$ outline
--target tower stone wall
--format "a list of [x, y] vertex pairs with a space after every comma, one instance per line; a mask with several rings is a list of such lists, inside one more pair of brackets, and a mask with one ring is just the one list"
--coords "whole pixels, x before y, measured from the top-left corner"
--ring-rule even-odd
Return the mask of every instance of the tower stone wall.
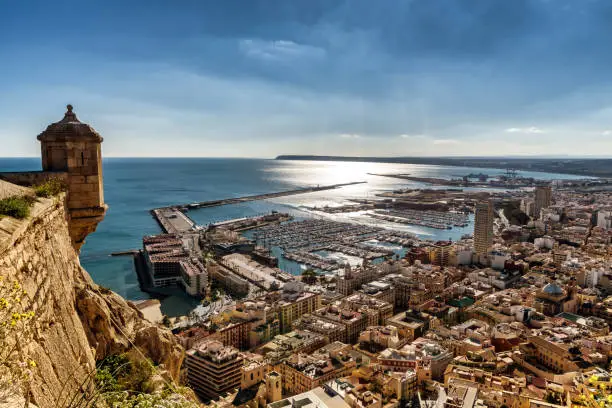
[[270, 371], [266, 376], [266, 389], [267, 393], [266, 397], [268, 404], [278, 401], [282, 399], [282, 379], [280, 374], [275, 371]]
[[62, 120], [51, 124], [37, 137], [41, 144], [43, 172], [62, 173], [67, 174], [65, 180], [67, 189], [66, 204], [70, 234], [75, 249], [79, 250], [85, 241], [86, 236], [95, 231], [98, 224], [104, 217], [107, 207], [104, 201], [101, 145], [103, 138], [90, 126], [78, 120], [71, 105], [68, 105], [66, 114]]

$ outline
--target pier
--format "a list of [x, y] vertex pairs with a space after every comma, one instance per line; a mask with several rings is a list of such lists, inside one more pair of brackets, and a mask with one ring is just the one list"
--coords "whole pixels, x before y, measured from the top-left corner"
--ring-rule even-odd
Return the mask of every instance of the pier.
[[179, 234], [194, 230], [197, 226], [195, 222], [177, 208], [161, 208], [150, 211], [164, 232], [170, 234]]
[[253, 201], [269, 199], [293, 195], [303, 194], [334, 189], [347, 186], [366, 183], [364, 180], [359, 182], [354, 182], [337, 184], [325, 186], [307, 187], [279, 192], [262, 194], [239, 197], [191, 203], [189, 204], [181, 204], [168, 207], [164, 207], [153, 210], [154, 211], [177, 209], [185, 210], [214, 207]]

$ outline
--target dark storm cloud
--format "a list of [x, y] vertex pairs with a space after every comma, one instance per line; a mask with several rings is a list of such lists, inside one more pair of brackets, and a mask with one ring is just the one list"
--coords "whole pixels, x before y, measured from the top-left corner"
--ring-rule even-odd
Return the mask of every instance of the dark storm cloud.
[[[612, 63], [612, 1], [586, 0], [223, 0], [170, 2], [158, 0], [120, 2], [115, 0], [102, 2], [47, 1], [2, 3], [0, 13], [0, 69], [0, 86], [18, 98], [27, 89], [53, 87], [86, 91], [106, 113], [121, 105], [123, 111], [150, 112], [174, 118], [186, 127], [185, 134], [194, 134], [197, 126], [211, 127], [233, 139], [256, 134], [275, 141], [289, 134], [304, 141], [326, 135], [360, 135], [341, 138], [344, 143], [425, 134], [437, 139], [436, 148], [458, 148], [454, 141], [484, 136], [491, 139], [507, 137], [506, 128], [515, 136], [571, 119], [572, 126], [608, 130], [612, 125], [606, 122], [606, 110], [611, 104], [609, 67]], [[0, 106], [10, 118], [11, 103], [0, 101]], [[553, 133], [544, 130], [534, 134], [541, 138]]]

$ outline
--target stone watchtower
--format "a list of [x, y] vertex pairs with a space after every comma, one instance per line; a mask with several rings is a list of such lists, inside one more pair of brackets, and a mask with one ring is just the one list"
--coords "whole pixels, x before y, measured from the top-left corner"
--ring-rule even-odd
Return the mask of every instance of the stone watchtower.
[[282, 382], [281, 375], [275, 371], [270, 371], [266, 376], [266, 399], [268, 404], [278, 401], [282, 399]]
[[101, 147], [103, 139], [92, 127], [78, 120], [71, 105], [68, 105], [63, 119], [48, 126], [37, 138], [41, 143], [43, 172], [50, 172], [65, 173], [67, 190], [66, 205], [70, 235], [75, 249], [79, 251], [84, 242], [87, 235], [93, 232], [106, 213], [107, 206], [104, 202]]

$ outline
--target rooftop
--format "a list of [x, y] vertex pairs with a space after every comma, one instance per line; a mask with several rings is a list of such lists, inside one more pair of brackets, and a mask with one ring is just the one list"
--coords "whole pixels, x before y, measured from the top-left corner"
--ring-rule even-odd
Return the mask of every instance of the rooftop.
[[67, 105], [67, 110], [62, 120], [51, 124], [41, 133], [37, 136], [39, 141], [49, 141], [58, 140], [62, 141], [69, 140], [87, 140], [101, 143], [103, 139], [92, 127], [78, 120], [78, 119], [73, 111], [73, 105]]

